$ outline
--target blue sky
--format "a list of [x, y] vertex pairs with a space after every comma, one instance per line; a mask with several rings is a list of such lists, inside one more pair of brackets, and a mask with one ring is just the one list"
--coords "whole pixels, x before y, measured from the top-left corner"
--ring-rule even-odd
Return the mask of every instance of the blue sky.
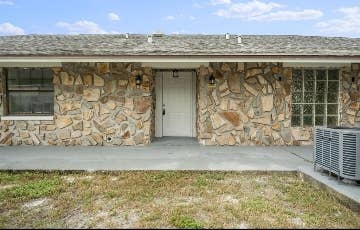
[[0, 0], [0, 35], [33, 34], [73, 34], [96, 33], [150, 33], [158, 31], [168, 34], [221, 34], [225, 33], [242, 34], [291, 34], [360, 37], [360, 0], [303, 0], [299, 1], [271, 0]]

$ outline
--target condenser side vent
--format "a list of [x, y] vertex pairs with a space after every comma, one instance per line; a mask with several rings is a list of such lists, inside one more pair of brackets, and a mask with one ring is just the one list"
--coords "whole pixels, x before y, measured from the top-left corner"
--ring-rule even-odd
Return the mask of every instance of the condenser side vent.
[[352, 128], [340, 127], [334, 128], [316, 127], [314, 133], [314, 151], [313, 156], [314, 164], [314, 168], [319, 167], [337, 175], [340, 177], [353, 180], [360, 181], [360, 128]]

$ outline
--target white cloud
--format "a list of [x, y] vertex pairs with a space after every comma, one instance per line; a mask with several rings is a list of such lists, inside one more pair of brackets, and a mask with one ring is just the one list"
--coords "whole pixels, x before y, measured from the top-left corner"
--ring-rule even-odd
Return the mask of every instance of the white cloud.
[[230, 0], [211, 0], [210, 3], [212, 5], [219, 5], [230, 4], [233, 2]]
[[295, 10], [279, 10], [287, 7], [286, 6], [273, 2], [263, 2], [259, 0], [251, 0], [251, 1], [240, 3], [233, 3], [229, 4], [226, 8], [220, 9], [214, 14], [221, 17], [230, 18], [237, 18], [242, 20], [251, 21], [277, 21], [300, 20], [306, 20], [315, 19], [324, 15], [321, 11], [313, 9]]
[[184, 34], [187, 32], [183, 29], [179, 31], [174, 31], [170, 34], [177, 35]]
[[310, 9], [304, 9], [306, 10], [298, 11], [281, 11], [273, 12], [255, 17], [250, 20], [265, 21], [278, 21], [297, 20], [308, 20], [315, 19], [319, 18], [323, 16], [323, 12], [318, 10]]
[[170, 15], [165, 18], [167, 20], [174, 20], [175, 18], [175, 16]]
[[61, 22], [59, 22], [55, 25], [62, 28], [64, 28], [69, 31], [70, 34], [104, 34], [108, 33], [104, 30], [97, 24], [91, 21], [83, 20], [73, 23]]
[[119, 15], [115, 14], [117, 13], [110, 12], [109, 14], [108, 12], [108, 19], [112, 21], [119, 21], [120, 19]]
[[353, 7], [343, 8], [338, 9], [337, 11], [343, 14], [341, 18], [323, 21], [316, 24], [315, 26], [324, 32], [329, 32], [337, 34], [342, 33], [360, 33], [360, 7], [356, 6]]
[[278, 8], [282, 7], [280, 4], [271, 2], [267, 3], [256, 0], [254, 0], [244, 3], [234, 3], [229, 5], [228, 8], [218, 10], [215, 14], [222, 17], [229, 18], [236, 18], [247, 19], [262, 15], [266, 13], [271, 12], [274, 8]]
[[4, 0], [0, 0], [0, 5], [14, 5], [14, 2], [12, 1]]
[[19, 27], [15, 26], [12, 24], [8, 22], [6, 22], [1, 24], [0, 25], [0, 35], [24, 35], [25, 33], [24, 29], [23, 29]]

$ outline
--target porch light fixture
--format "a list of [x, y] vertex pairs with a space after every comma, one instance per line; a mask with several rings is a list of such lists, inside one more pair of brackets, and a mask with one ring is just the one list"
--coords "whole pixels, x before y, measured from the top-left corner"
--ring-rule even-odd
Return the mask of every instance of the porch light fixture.
[[139, 73], [139, 75], [137, 75], [135, 81], [136, 85], [136, 89], [137, 87], [139, 89], [142, 83], [142, 77]]
[[177, 69], [173, 70], [173, 78], [179, 78], [179, 73]]
[[210, 88], [214, 88], [216, 86], [215, 82], [215, 78], [213, 74], [210, 74], [209, 77], [208, 87]]

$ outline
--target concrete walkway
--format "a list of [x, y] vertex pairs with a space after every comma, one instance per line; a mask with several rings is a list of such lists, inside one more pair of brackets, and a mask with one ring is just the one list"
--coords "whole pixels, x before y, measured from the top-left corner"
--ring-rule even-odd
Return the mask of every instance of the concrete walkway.
[[0, 147], [0, 170], [87, 170], [91, 171], [98, 170], [203, 170], [242, 171], [246, 170], [257, 171], [297, 171], [330, 188], [331, 190], [344, 196], [356, 206], [354, 210], [360, 210], [360, 186], [337, 181], [335, 177], [331, 177], [313, 169], [312, 162], [313, 146], [273, 147], [238, 146], [234, 147], [201, 146], [192, 138], [164, 138], [154, 141], [151, 145], [139, 147], [66, 147], [44, 146], [22, 146]]
[[311, 163], [312, 147], [301, 147], [300, 151], [305, 157], [298, 157], [299, 147], [230, 147], [208, 146], [200, 146], [193, 138], [162, 138], [147, 146], [135, 147], [82, 147], [32, 146], [22, 146], [0, 147], [0, 169], [4, 170], [8, 169], [23, 170], [35, 170], [39, 169], [44, 170], [228, 170], [237, 170], [292, 171], [296, 170], [300, 167]]

